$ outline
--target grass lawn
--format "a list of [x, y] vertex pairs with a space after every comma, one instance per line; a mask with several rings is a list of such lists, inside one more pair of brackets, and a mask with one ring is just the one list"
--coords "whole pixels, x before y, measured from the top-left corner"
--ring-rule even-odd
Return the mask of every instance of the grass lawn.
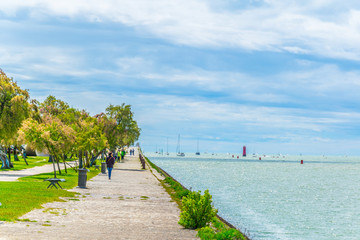
[[[20, 161], [14, 161], [13, 155], [12, 157], [12, 162], [14, 166], [14, 168], [8, 169], [0, 169], [0, 171], [9, 171], [20, 170], [30, 168], [32, 168], [36, 166], [41, 166], [46, 164], [50, 164], [48, 162], [49, 157], [31, 156], [29, 156], [26, 158], [29, 165], [26, 165], [25, 161], [24, 160], [20, 155], [19, 158]], [[0, 166], [1, 168], [1, 164]]]
[[[0, 202], [3, 204], [0, 208], [0, 221], [16, 221], [19, 217], [36, 208], [41, 208], [42, 204], [53, 201], [64, 201], [58, 197], [75, 197], [77, 193], [55, 188], [47, 189], [49, 182], [43, 180], [45, 179], [54, 177], [52, 172], [21, 178], [16, 182], [0, 182]], [[58, 178], [62, 178], [67, 181], [59, 183], [65, 189], [71, 189], [77, 186], [78, 175], [73, 169], [69, 169], [67, 174], [58, 175]], [[100, 170], [95, 170], [92, 168], [87, 174], [87, 178], [88, 180], [100, 173]]]

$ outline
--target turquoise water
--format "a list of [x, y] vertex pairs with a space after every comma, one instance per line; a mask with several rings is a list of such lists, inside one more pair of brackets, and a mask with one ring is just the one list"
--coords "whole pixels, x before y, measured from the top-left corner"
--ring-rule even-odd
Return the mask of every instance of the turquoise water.
[[[194, 190], [203, 190], [208, 189], [213, 196], [213, 201], [221, 216], [246, 233], [253, 239], [286, 239], [293, 240], [302, 239], [311, 240], [360, 239], [360, 158], [350, 157], [339, 157], [281, 156], [262, 156], [262, 161], [258, 160], [258, 156], [238, 159], [227, 154], [219, 155], [204, 155], [186, 154], [186, 157], [177, 157], [173, 155], [165, 156], [147, 153], [146, 155], [152, 161], [171, 175], [185, 186]], [[300, 164], [300, 159], [304, 159], [304, 164]]]

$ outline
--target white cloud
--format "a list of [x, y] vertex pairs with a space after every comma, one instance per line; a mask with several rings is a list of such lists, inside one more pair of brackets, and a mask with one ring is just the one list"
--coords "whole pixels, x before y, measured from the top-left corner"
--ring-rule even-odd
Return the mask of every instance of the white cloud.
[[205, 1], [167, 1], [163, 0], [151, 1], [140, 0], [106, 1], [84, 0], [72, 1], [68, 0], [60, 1], [30, 0], [26, 1], [0, 1], [0, 11], [13, 17], [21, 9], [29, 9], [33, 17], [55, 16], [83, 19], [90, 21], [102, 22], [111, 21], [142, 29], [160, 37], [176, 43], [195, 46], [228, 47], [242, 48], [252, 50], [290, 51], [294, 53], [310, 53], [328, 57], [360, 60], [360, 54], [359, 10], [350, 6], [360, 7], [357, 2], [339, 3], [335, 1], [301, 1], [301, 3], [281, 1], [265, 1], [264, 5], [245, 9], [225, 10], [218, 11]]

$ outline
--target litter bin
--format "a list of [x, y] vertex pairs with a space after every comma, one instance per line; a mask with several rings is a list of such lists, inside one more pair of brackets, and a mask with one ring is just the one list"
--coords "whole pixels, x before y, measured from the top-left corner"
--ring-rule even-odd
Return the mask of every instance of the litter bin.
[[101, 172], [102, 174], [106, 174], [106, 162], [101, 162]]
[[78, 187], [81, 188], [86, 188], [87, 174], [88, 170], [84, 168], [80, 168], [82, 169], [78, 169]]

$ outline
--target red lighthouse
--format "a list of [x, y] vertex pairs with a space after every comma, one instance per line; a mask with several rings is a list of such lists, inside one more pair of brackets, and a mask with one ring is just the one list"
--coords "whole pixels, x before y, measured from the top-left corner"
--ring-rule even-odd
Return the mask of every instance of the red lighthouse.
[[246, 146], [243, 146], [243, 157], [246, 157]]

